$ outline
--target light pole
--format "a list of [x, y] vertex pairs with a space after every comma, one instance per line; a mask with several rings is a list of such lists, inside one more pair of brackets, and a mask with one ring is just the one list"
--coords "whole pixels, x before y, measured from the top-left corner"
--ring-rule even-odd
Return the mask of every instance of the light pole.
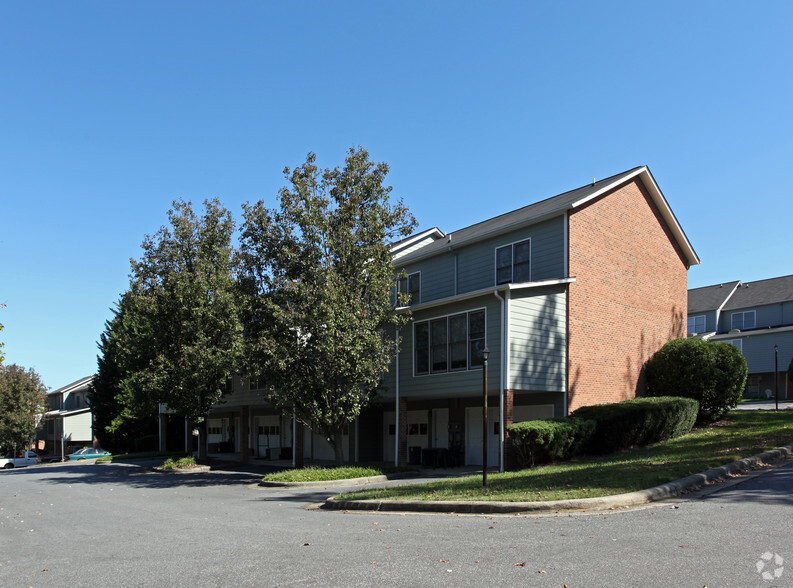
[[487, 487], [487, 461], [488, 445], [487, 441], [488, 437], [488, 409], [487, 402], [488, 398], [487, 389], [487, 364], [490, 351], [486, 345], [483, 351], [483, 487]]
[[774, 345], [775, 357], [775, 410], [778, 411], [779, 388], [778, 367], [778, 345]]

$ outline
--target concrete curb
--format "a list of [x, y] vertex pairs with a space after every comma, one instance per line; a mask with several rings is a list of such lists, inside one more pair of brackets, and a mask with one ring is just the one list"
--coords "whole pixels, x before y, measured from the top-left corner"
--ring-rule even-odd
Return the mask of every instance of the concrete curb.
[[622, 494], [602, 497], [541, 502], [451, 501], [390, 501], [368, 500], [337, 500], [331, 497], [325, 501], [325, 508], [347, 510], [398, 511], [487, 514], [492, 513], [550, 513], [555, 512], [599, 510], [638, 505], [674, 497], [723, 480], [731, 476], [788, 458], [793, 457], [793, 444], [785, 446], [664, 484], [649, 489]]
[[301, 482], [260, 481], [259, 485], [266, 487], [289, 487], [296, 488], [319, 487], [358, 486], [385, 482], [391, 480], [406, 479], [418, 476], [418, 472], [406, 472], [402, 473], [392, 474], [350, 479], [321, 481]]
[[157, 466], [151, 469], [157, 472], [166, 474], [170, 473], [175, 474], [182, 474], [205, 473], [210, 472], [210, 466], [206, 465], [199, 465], [194, 467], [188, 468], [173, 468], [169, 470], [164, 470], [161, 466]]

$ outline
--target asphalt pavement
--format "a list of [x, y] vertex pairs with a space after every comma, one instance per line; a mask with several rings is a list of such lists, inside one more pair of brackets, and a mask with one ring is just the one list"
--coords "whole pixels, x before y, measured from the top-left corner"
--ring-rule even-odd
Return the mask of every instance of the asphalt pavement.
[[514, 515], [510, 516], [327, 511], [316, 506], [344, 488], [266, 488], [258, 485], [260, 471], [217, 470], [204, 474], [161, 474], [141, 464], [57, 464], [0, 472], [0, 586], [18, 586], [390, 586], [662, 586], [793, 586], [793, 545], [789, 528], [793, 511], [793, 467], [787, 462], [762, 474], [755, 472], [697, 494], [644, 506], [585, 514]]

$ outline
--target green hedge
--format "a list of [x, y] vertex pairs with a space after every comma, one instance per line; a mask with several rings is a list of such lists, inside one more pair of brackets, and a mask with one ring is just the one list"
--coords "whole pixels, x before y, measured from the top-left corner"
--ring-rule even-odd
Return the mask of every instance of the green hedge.
[[516, 448], [519, 464], [523, 467], [532, 467], [536, 464], [541, 462], [563, 460], [568, 459], [578, 451], [581, 445], [593, 432], [595, 428], [595, 421], [569, 418], [554, 418], [549, 419], [526, 421], [516, 423], [508, 426], [509, 436]]
[[692, 428], [696, 420], [699, 406], [697, 401], [689, 398], [675, 397], [655, 397], [634, 399], [612, 404], [605, 404], [582, 407], [573, 412], [570, 416], [581, 419], [591, 419], [596, 421], [595, 431], [584, 445], [583, 452], [591, 454], [607, 454], [634, 446], [642, 446], [687, 434]]

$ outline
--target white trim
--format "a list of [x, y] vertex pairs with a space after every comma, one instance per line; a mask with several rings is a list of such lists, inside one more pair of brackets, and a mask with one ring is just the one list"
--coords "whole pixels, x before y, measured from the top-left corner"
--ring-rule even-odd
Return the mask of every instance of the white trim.
[[563, 275], [568, 277], [569, 273], [569, 212], [566, 211], [563, 218]]
[[408, 248], [417, 242], [425, 238], [435, 235], [437, 240], [444, 237], [446, 235], [438, 228], [433, 226], [433, 228], [426, 230], [414, 235], [410, 236], [403, 240], [393, 244], [390, 247], [391, 252], [395, 257], [399, 257], [399, 251]]
[[725, 339], [731, 339], [751, 337], [755, 336], [772, 335], [780, 333], [793, 331], [793, 326], [785, 326], [781, 327], [773, 327], [756, 329], [751, 331], [743, 331], [739, 334], [731, 333], [713, 334], [708, 340], [722, 341]]
[[720, 317], [724, 307], [734, 294], [737, 290], [742, 284], [741, 281], [738, 281], [733, 288], [733, 289], [725, 298], [722, 302], [720, 306], [716, 310], [716, 319], [715, 328], [716, 332], [718, 332], [720, 320]]
[[515, 284], [510, 283], [501, 285], [496, 288], [490, 287], [477, 290], [456, 296], [451, 296], [420, 304], [397, 308], [397, 312], [405, 312], [409, 311], [414, 312], [452, 303], [459, 302], [478, 297], [490, 295], [497, 291], [531, 289], [552, 286], [569, 284], [575, 282], [577, 278], [566, 278], [542, 280], [538, 281]]

